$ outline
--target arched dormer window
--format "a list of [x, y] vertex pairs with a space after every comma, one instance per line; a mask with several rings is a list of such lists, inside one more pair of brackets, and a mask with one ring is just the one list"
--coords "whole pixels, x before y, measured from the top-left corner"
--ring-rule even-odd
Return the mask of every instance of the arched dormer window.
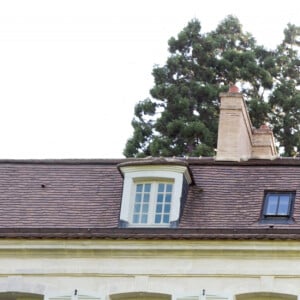
[[173, 159], [145, 159], [143, 160], [133, 161], [122, 163], [118, 167], [124, 178], [122, 201], [120, 216], [120, 227], [176, 227], [188, 192], [188, 186], [192, 183], [192, 179], [190, 171], [186, 162]]

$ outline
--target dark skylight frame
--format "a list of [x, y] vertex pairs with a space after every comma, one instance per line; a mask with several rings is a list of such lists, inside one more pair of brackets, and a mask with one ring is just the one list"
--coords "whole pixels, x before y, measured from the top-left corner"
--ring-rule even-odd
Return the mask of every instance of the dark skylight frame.
[[292, 219], [294, 205], [295, 197], [295, 191], [266, 191], [265, 193], [262, 212], [262, 217], [261, 219], [263, 223], [267, 222], [284, 223], [288, 222], [289, 223]]

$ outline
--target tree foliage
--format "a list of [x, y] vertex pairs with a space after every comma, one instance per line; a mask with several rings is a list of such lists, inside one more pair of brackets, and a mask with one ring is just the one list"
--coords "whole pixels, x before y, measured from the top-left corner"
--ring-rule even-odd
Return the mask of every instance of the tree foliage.
[[288, 24], [287, 28], [284, 31], [284, 41], [277, 47], [276, 54], [276, 66], [278, 71], [274, 79], [275, 85], [269, 98], [269, 102], [272, 110], [270, 114], [270, 121], [273, 126], [274, 133], [278, 141], [284, 150], [283, 155], [288, 156], [294, 156], [300, 149], [300, 94], [299, 90], [300, 84], [300, 59], [297, 49], [300, 45], [300, 27], [296, 27], [295, 25]]
[[170, 55], [164, 66], [155, 66], [152, 73], [154, 78], [154, 86], [150, 91], [151, 97], [139, 102], [136, 106], [132, 123], [134, 131], [133, 135], [127, 142], [124, 152], [125, 157], [162, 156], [212, 156], [216, 147], [219, 109], [219, 93], [228, 90], [228, 86], [232, 83], [239, 82], [248, 104], [253, 125], [258, 126], [268, 121], [273, 127], [277, 138], [288, 156], [300, 145], [299, 126], [300, 116], [299, 105], [299, 56], [296, 48], [299, 44], [299, 28], [290, 24], [286, 28], [284, 41], [274, 50], [268, 50], [257, 44], [253, 36], [242, 30], [242, 26], [236, 17], [228, 16], [213, 31], [206, 33], [201, 33], [201, 25], [197, 19], [191, 20], [183, 30], [176, 37], [172, 37], [168, 42]]

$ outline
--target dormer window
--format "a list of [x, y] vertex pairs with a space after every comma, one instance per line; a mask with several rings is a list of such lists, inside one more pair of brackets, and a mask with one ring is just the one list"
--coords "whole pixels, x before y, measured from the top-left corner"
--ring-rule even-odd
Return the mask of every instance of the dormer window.
[[132, 212], [132, 224], [143, 225], [143, 224], [154, 225], [168, 225], [170, 222], [170, 218], [172, 201], [173, 183], [171, 182], [166, 182], [154, 181], [152, 182], [139, 182], [135, 184], [135, 194], [133, 207]]
[[262, 221], [284, 223], [291, 220], [295, 194], [294, 192], [286, 191], [282, 192], [278, 191], [271, 191], [265, 193], [265, 197], [264, 201]]
[[188, 186], [192, 181], [186, 162], [163, 159], [151, 161], [146, 160], [130, 162], [119, 165], [119, 168], [124, 177], [123, 193], [120, 217], [120, 223], [122, 227], [174, 227], [178, 222], [188, 190]]

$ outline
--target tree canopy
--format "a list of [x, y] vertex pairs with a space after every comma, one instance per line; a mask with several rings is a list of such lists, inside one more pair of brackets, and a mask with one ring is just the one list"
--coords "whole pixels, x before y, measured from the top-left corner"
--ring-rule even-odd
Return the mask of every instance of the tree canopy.
[[284, 31], [284, 39], [276, 49], [266, 49], [263, 45], [258, 45], [254, 37], [249, 33], [243, 31], [242, 26], [237, 18], [233, 16], [228, 16], [213, 31], [206, 33], [201, 33], [201, 26], [199, 20], [193, 19], [187, 25], [176, 37], [171, 37], [168, 43], [170, 54], [164, 66], [155, 66], [152, 72], [154, 79], [154, 85], [150, 92], [150, 97], [136, 104], [132, 124], [134, 131], [132, 137], [128, 139], [124, 152], [125, 157], [164, 156], [212, 156], [216, 147], [219, 107], [219, 92], [228, 91], [229, 84], [238, 82], [249, 107], [250, 115], [253, 125], [257, 127], [265, 123], [269, 124], [274, 131], [275, 136], [284, 155], [289, 156], [294, 155], [300, 148], [300, 94], [299, 89], [300, 79], [299, 75], [300, 61], [298, 50], [300, 43], [300, 28], [289, 23]]

